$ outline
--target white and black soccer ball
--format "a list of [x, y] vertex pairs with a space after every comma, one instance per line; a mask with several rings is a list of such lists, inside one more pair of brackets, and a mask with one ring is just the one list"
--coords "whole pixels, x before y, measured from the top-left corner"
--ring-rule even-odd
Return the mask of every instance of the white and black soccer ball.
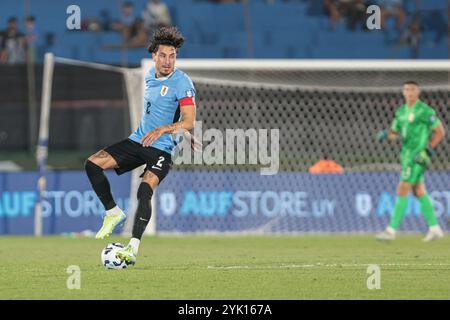
[[117, 251], [123, 249], [124, 245], [120, 243], [110, 243], [103, 249], [101, 253], [101, 257], [102, 265], [107, 269], [124, 269], [128, 267], [129, 263], [122, 261], [118, 258], [116, 256]]

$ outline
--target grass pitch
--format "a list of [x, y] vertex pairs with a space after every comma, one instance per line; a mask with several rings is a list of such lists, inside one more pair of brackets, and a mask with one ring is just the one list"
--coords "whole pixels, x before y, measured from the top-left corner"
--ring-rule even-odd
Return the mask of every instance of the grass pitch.
[[[123, 270], [105, 270], [100, 261], [100, 252], [108, 242], [127, 243], [128, 239], [115, 237], [103, 241], [87, 238], [44, 237], [40, 239], [29, 237], [0, 237], [0, 299], [450, 299], [450, 237], [429, 244], [421, 243], [421, 235], [402, 235], [393, 243], [376, 242], [373, 236], [318, 236], [224, 237], [218, 236], [148, 237], [143, 239], [136, 266]], [[368, 264], [378, 264], [381, 270], [381, 289], [369, 290], [367, 286], [367, 268]], [[66, 285], [69, 275], [66, 271], [69, 265], [78, 265], [81, 271], [81, 289], [68, 290]]]

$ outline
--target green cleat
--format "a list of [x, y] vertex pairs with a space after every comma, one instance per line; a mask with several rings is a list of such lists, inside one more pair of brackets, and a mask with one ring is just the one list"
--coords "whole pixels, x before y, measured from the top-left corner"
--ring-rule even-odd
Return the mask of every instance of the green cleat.
[[126, 216], [121, 210], [120, 214], [111, 216], [107, 215], [104, 217], [103, 224], [101, 228], [97, 233], [95, 237], [97, 239], [103, 239], [110, 236], [117, 225], [123, 221], [126, 217]]
[[116, 257], [118, 258], [122, 261], [124, 261], [128, 264], [130, 264], [134, 265], [136, 262], [136, 254], [132, 246], [128, 245], [126, 247], [118, 251], [117, 250]]

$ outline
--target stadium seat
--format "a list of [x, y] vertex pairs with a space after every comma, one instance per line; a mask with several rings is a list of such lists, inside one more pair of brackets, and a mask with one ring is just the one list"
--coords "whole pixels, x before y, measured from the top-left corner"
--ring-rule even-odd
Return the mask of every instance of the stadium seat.
[[[208, 1], [182, 0], [165, 0], [173, 16], [173, 23], [181, 29], [186, 39], [186, 47], [180, 52], [181, 56], [194, 58], [209, 57], [213, 58], [228, 57], [244, 58], [249, 56], [247, 34], [251, 31], [253, 57], [280, 58], [347, 58], [374, 58], [379, 54], [383, 57], [410, 57], [410, 49], [396, 46], [400, 33], [395, 30], [395, 19], [387, 19], [387, 32], [372, 31], [374, 32], [348, 31], [344, 22], [337, 24], [334, 31], [330, 30], [330, 20], [323, 12], [323, 1], [297, 1], [293, 2], [275, 1], [268, 3], [264, 0], [250, 1], [246, 6], [241, 3], [212, 3]], [[120, 50], [111, 48], [107, 49], [103, 46], [121, 43], [120, 35], [114, 32], [73, 34], [68, 33], [65, 27], [67, 18], [66, 9], [73, 2], [69, 0], [41, 0], [30, 2], [30, 13], [36, 17], [36, 25], [43, 39], [45, 34], [52, 31], [56, 42], [52, 50], [73, 58], [82, 59], [92, 59], [109, 63], [121, 63], [113, 59], [121, 59]], [[420, 8], [420, 15], [423, 28], [423, 36], [420, 53], [421, 58], [448, 57], [448, 49], [441, 43], [447, 43], [448, 31], [448, 17], [442, 13], [448, 5], [445, 1], [437, 0], [421, 1], [419, 8], [414, 0], [404, 0], [405, 11], [411, 13]], [[82, 8], [81, 19], [98, 18], [103, 10], [107, 10], [110, 20], [116, 20], [120, 14], [120, 2], [111, 5], [111, 0], [100, 0], [96, 1], [78, 0], [78, 5]], [[8, 17], [15, 16], [19, 18], [19, 25], [23, 30], [24, 10], [21, 1], [11, 2], [2, 1], [0, 5], [0, 29], [5, 28]], [[133, 0], [136, 16], [139, 16], [148, 0]], [[130, 63], [139, 64], [140, 56], [131, 52], [140, 52], [131, 50], [127, 59]], [[411, 22], [411, 14], [407, 19], [405, 27]], [[361, 46], [355, 47], [356, 42]], [[353, 48], [350, 53], [349, 47]]]

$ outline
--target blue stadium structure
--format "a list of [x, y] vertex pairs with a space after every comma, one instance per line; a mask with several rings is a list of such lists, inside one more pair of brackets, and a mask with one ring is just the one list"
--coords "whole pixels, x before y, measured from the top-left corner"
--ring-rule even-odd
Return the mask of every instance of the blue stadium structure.
[[[325, 13], [323, 0], [272, 1], [254, 0], [232, 3], [218, 3], [210, 1], [190, 0], [164, 0], [170, 10], [173, 24], [179, 27], [188, 40], [179, 55], [184, 58], [317, 58], [400, 59], [418, 58], [423, 59], [445, 59], [449, 58], [448, 23], [448, 2], [444, 0], [404, 0], [403, 4], [407, 17], [402, 30], [397, 30], [392, 19], [388, 20], [385, 29], [369, 31], [360, 26], [354, 30], [349, 30], [343, 21], [331, 30], [329, 17]], [[45, 51], [52, 51], [58, 56], [99, 62], [117, 64], [126, 61], [127, 64], [138, 64], [145, 53], [144, 48], [121, 49], [122, 37], [117, 31], [70, 31], [66, 29], [67, 8], [74, 1], [64, 0], [29, 1], [29, 14], [36, 16], [36, 24], [40, 34], [39, 57], [40, 62]], [[83, 22], [89, 19], [98, 21], [101, 26], [118, 19], [122, 0], [77, 0]], [[19, 25], [23, 26], [25, 15], [23, 1], [0, 1], [0, 29], [5, 28], [7, 19], [11, 16], [19, 18]], [[409, 25], [413, 19], [419, 19], [421, 31], [420, 43], [416, 49], [400, 41], [402, 33]], [[137, 17], [146, 4], [147, 0], [133, 0]]]

